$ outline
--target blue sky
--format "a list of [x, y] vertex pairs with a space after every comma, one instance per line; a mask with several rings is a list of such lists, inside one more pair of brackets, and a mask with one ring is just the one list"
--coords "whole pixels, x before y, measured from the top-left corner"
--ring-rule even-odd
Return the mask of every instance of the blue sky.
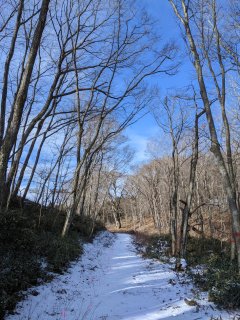
[[[150, 16], [157, 21], [156, 27], [162, 38], [163, 43], [171, 40], [175, 40], [177, 44], [182, 46], [182, 42], [178, 40], [180, 36], [180, 30], [168, 0], [139, 0], [139, 3], [146, 8]], [[146, 150], [149, 139], [157, 139], [161, 140], [161, 134], [155, 121], [152, 115], [149, 113], [128, 128], [125, 132], [129, 139], [129, 144], [136, 152], [134, 160], [134, 163], [140, 163], [148, 159], [148, 154], [145, 152]], [[194, 79], [195, 75], [188, 59], [182, 60], [183, 58], [179, 56], [179, 59], [182, 64], [178, 72], [175, 76], [171, 76], [160, 74], [150, 80], [150, 85], [153, 84], [158, 86], [160, 91], [160, 96], [163, 98], [168, 90], [174, 88], [182, 88], [190, 84]]]

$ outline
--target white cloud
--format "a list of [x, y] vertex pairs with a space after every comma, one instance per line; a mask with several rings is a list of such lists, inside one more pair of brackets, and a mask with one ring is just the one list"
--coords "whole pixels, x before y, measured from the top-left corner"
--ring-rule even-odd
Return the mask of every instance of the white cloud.
[[156, 136], [156, 135], [159, 130], [159, 129], [156, 125], [154, 126], [149, 127], [151, 128], [145, 128], [147, 127], [143, 126], [142, 134], [138, 132], [141, 130], [141, 126], [138, 127], [137, 130], [130, 128], [127, 129], [126, 134], [129, 140], [128, 139], [128, 143], [135, 151], [135, 155], [133, 161], [134, 164], [136, 164], [150, 160], [149, 159], [149, 154], [147, 151], [147, 147], [152, 137]]

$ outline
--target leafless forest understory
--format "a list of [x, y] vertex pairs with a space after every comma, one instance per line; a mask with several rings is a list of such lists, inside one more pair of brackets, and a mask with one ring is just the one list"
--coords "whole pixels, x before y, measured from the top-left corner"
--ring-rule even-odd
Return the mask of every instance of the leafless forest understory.
[[[79, 236], [89, 239], [101, 228], [136, 232], [138, 240], [145, 243], [148, 256], [159, 258], [159, 241], [168, 241], [169, 247], [165, 254], [177, 257], [176, 269], [181, 270], [181, 258], [187, 259], [192, 265], [204, 264], [209, 266], [205, 275], [194, 280], [200, 285], [211, 292], [212, 299], [223, 307], [240, 307], [240, 301], [240, 126], [239, 81], [240, 5], [238, 0], [169, 0], [169, 6], [176, 21], [176, 40], [163, 40], [154, 20], [137, 1], [113, 0], [26, 0], [0, 0], [0, 233], [0, 319], [7, 310], [12, 310], [20, 297], [19, 291], [50, 277], [42, 268], [43, 260], [51, 271], [60, 272], [81, 253]], [[140, 164], [129, 144], [125, 129], [150, 112], [158, 128], [158, 135], [149, 140], [147, 151], [147, 160]], [[185, 73], [187, 69], [191, 76], [188, 86], [164, 88], [164, 79], [170, 79]]]

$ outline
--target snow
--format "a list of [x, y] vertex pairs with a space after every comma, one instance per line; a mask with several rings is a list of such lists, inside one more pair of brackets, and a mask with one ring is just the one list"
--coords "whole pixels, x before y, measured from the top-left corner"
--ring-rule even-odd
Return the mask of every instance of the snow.
[[[171, 265], [148, 259], [143, 259], [136, 251], [130, 234], [112, 234], [106, 231], [99, 234], [92, 243], [84, 245], [84, 253], [78, 261], [73, 264], [66, 274], [57, 276], [52, 282], [30, 289], [27, 298], [16, 306], [16, 315], [7, 315], [6, 320], [95, 320], [113, 320], [117, 319], [132, 320], [144, 320], [173, 319], [184, 320], [211, 319], [211, 317], [225, 319], [240, 319], [240, 314], [217, 310], [215, 306], [207, 300], [207, 294], [199, 294], [197, 300], [194, 294], [196, 291], [186, 278], [174, 272]], [[190, 306], [185, 302], [193, 299], [197, 302], [195, 306]], [[35, 294], [31, 295], [34, 290]]]

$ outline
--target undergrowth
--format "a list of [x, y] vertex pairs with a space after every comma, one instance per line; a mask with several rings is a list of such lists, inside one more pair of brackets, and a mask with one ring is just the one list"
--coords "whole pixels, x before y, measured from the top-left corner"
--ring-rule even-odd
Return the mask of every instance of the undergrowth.
[[144, 257], [148, 258], [161, 260], [167, 256], [169, 257], [170, 255], [170, 236], [168, 235], [160, 235], [156, 234], [152, 235], [147, 235], [143, 233], [139, 232], [137, 232], [136, 234], [135, 232], [136, 245], [138, 249]]
[[[236, 261], [230, 261], [230, 245], [227, 243], [223, 243], [215, 239], [201, 239], [191, 238], [189, 242], [187, 258], [189, 265], [194, 268], [190, 268], [189, 273], [192, 277], [196, 285], [198, 285], [201, 289], [209, 292], [209, 300], [214, 302], [221, 308], [240, 308], [240, 275], [238, 274]], [[199, 265], [203, 267], [199, 269], [194, 267]]]
[[[223, 243], [216, 239], [196, 238], [190, 238], [188, 243], [187, 260], [188, 265], [187, 272], [192, 278], [194, 283], [203, 290], [209, 292], [209, 300], [215, 303], [218, 307], [223, 308], [235, 309], [240, 307], [240, 276], [237, 271], [237, 265], [236, 261], [231, 262], [229, 253], [230, 251], [230, 247], [228, 243]], [[155, 235], [151, 236], [140, 233], [136, 233], [136, 241], [137, 247], [144, 257], [166, 261], [170, 256], [171, 239], [169, 235]]]
[[[0, 318], [2, 320], [6, 311], [11, 313], [14, 309], [16, 304], [24, 295], [24, 291], [30, 287], [52, 279], [55, 273], [61, 273], [68, 267], [70, 262], [78, 258], [82, 251], [82, 247], [80, 243], [80, 236], [86, 238], [89, 234], [88, 227], [84, 228], [86, 221], [76, 217], [73, 226], [67, 236], [62, 239], [61, 232], [65, 217], [61, 212], [57, 212], [46, 208], [40, 214], [39, 207], [31, 206], [23, 210], [19, 209], [9, 210], [7, 213], [1, 214], [0, 221]], [[98, 230], [102, 227], [98, 224], [96, 230]]]

